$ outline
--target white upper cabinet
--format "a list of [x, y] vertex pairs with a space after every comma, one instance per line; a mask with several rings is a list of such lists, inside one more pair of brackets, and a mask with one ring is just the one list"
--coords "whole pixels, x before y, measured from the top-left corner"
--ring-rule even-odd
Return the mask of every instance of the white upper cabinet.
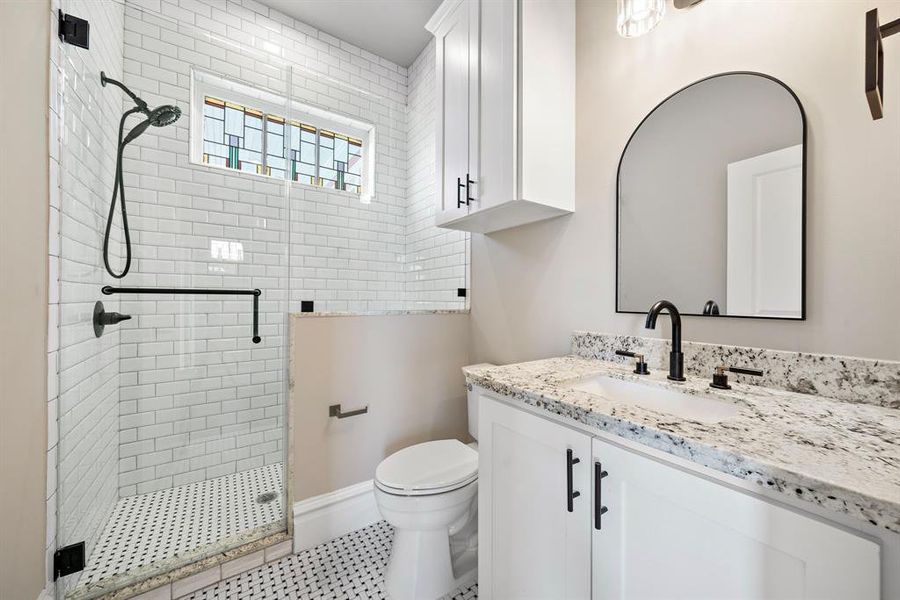
[[438, 130], [436, 161], [437, 226], [486, 233], [569, 213], [574, 210], [575, 98], [575, 0], [446, 0], [425, 27], [436, 36]]
[[439, 219], [454, 220], [467, 216], [472, 202], [467, 202], [478, 167], [477, 121], [478, 107], [478, 25], [477, 2], [456, 1], [443, 4], [433, 18], [440, 20], [431, 31], [436, 39], [436, 94], [439, 106], [437, 118], [436, 143], [436, 197]]

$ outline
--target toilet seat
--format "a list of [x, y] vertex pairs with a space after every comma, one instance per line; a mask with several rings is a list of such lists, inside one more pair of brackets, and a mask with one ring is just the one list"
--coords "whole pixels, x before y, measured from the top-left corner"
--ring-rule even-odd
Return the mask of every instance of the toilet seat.
[[478, 452], [455, 439], [426, 442], [405, 448], [384, 459], [376, 468], [375, 485], [383, 492], [394, 495], [409, 496], [419, 496], [441, 494], [459, 489], [477, 480]]

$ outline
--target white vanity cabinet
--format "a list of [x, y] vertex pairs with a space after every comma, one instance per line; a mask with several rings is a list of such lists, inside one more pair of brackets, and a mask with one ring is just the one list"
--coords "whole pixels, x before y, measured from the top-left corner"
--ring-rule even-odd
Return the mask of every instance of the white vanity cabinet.
[[716, 598], [782, 600], [813, 599], [839, 599], [875, 600], [879, 599], [879, 549], [875, 543], [824, 522], [607, 441], [593, 439], [593, 469], [607, 473], [596, 487], [596, 506], [605, 506], [608, 510], [594, 522], [592, 540], [592, 597], [597, 600], [646, 600], [663, 598], [708, 599]]
[[[591, 587], [590, 548], [591, 544], [590, 475], [591, 438], [587, 435], [482, 396], [479, 408], [479, 495], [478, 499], [479, 527], [479, 598], [509, 599], [534, 598], [561, 600], [589, 598]], [[568, 477], [570, 473], [573, 496], [570, 505]], [[574, 463], [569, 467], [569, 452]]]
[[575, 104], [575, 0], [445, 0], [426, 26], [436, 39], [436, 89], [437, 111], [436, 150], [436, 224], [441, 227], [486, 233], [569, 213], [574, 210]]
[[[592, 598], [597, 600], [688, 599], [879, 599], [879, 546], [872, 541], [817, 518], [723, 483], [720, 477], [686, 469], [654, 454], [616, 443], [614, 436], [598, 437], [481, 394], [479, 418], [479, 597], [496, 599], [527, 598]], [[581, 460], [572, 467], [573, 490], [580, 492], [568, 512], [568, 449]]]

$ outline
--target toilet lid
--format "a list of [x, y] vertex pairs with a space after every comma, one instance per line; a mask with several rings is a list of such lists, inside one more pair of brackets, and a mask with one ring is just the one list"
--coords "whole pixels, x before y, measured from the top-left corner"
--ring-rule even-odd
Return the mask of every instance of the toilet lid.
[[382, 487], [405, 493], [435, 493], [457, 488], [472, 481], [477, 477], [478, 453], [468, 446], [454, 439], [426, 442], [405, 448], [384, 459], [376, 469], [375, 480]]

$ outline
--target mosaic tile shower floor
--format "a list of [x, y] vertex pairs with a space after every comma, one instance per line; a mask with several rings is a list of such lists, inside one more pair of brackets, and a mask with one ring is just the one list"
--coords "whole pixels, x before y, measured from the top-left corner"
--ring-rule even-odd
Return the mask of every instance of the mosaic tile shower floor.
[[[393, 532], [391, 526], [383, 521], [335, 539], [311, 549], [267, 564], [186, 596], [180, 600], [368, 600], [385, 599], [383, 574], [391, 549]], [[477, 600], [477, 583], [454, 591], [442, 600]]]
[[[117, 503], [78, 581], [77, 587], [86, 586], [166, 559], [173, 558], [238, 533], [248, 531], [282, 519], [282, 464], [278, 463], [212, 479], [196, 482], [164, 490], [122, 498]], [[260, 494], [276, 491], [276, 498], [266, 503], [256, 502]]]

